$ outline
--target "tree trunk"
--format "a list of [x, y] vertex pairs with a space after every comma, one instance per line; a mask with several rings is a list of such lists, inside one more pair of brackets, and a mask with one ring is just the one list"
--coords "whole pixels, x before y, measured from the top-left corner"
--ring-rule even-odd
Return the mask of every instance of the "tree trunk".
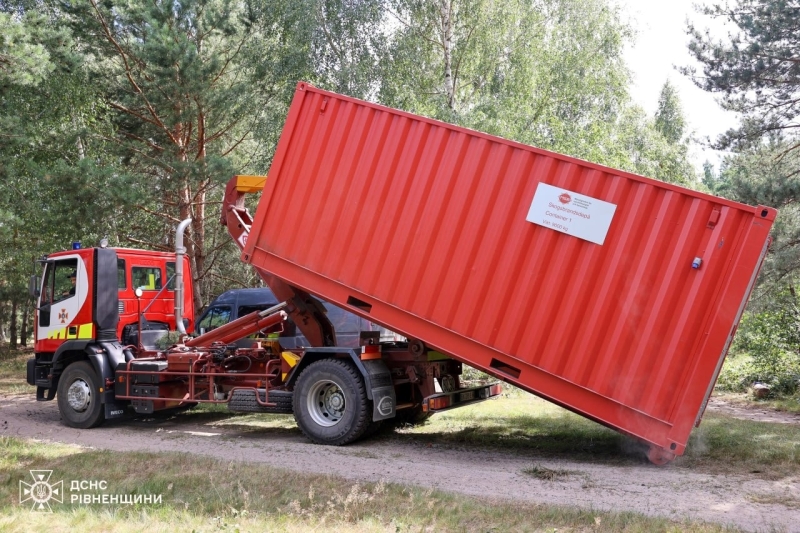
[[452, 15], [452, 0], [441, 0], [440, 9], [442, 23], [442, 27], [444, 63], [444, 77], [445, 91], [449, 108], [454, 111], [455, 105], [455, 91], [452, 70], [452, 42], [453, 38]]
[[29, 329], [28, 325], [30, 317], [30, 301], [26, 300], [25, 304], [23, 306], [23, 310], [21, 327], [20, 338], [20, 343], [23, 347], [27, 346], [29, 333]]
[[9, 345], [12, 350], [15, 350], [17, 347], [18, 336], [17, 335], [18, 331], [17, 324], [17, 311], [18, 305], [16, 299], [12, 300], [11, 309], [10, 321], [9, 334]]
[[4, 302], [0, 302], [0, 342], [6, 342], [8, 339], [6, 333], [6, 329], [8, 317], [7, 312], [7, 301], [2, 301]]

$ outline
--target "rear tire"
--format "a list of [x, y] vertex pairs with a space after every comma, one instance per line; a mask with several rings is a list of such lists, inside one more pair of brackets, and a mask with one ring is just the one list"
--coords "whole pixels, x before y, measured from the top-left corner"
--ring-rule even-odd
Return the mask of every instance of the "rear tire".
[[294, 392], [294, 416], [301, 431], [312, 441], [319, 444], [342, 445], [355, 441], [362, 436], [370, 425], [372, 413], [363, 378], [356, 368], [347, 361], [336, 359], [324, 359], [311, 364], [299, 375]]
[[[255, 391], [247, 389], [236, 389], [231, 393], [228, 405], [228, 409], [233, 412], [271, 413], [282, 414], [293, 414], [293, 393], [288, 391], [278, 390], [269, 390], [269, 402], [277, 404], [275, 407], [266, 407], [257, 402]], [[263, 393], [259, 393], [260, 399], [265, 400]]]
[[100, 398], [101, 382], [94, 369], [88, 361], [79, 361], [69, 365], [59, 378], [57, 393], [57, 401], [60, 413], [65, 424], [75, 428], [86, 429], [98, 426], [105, 421], [105, 411]]

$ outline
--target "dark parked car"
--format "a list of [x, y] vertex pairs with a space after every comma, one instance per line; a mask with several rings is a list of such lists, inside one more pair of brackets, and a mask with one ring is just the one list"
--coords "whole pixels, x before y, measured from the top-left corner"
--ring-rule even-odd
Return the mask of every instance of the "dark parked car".
[[[255, 311], [266, 309], [279, 303], [269, 288], [232, 289], [219, 295], [199, 317], [195, 331], [201, 334]], [[380, 326], [327, 302], [322, 302], [326, 309], [328, 318], [334, 326], [337, 338], [337, 345], [345, 347], [359, 347], [360, 331], [379, 331], [383, 340], [395, 340], [393, 333]], [[310, 344], [292, 321], [288, 319], [284, 324], [284, 331], [280, 334], [279, 341], [284, 349], [300, 348]], [[241, 347], [249, 347], [253, 340], [243, 339], [236, 343]]]

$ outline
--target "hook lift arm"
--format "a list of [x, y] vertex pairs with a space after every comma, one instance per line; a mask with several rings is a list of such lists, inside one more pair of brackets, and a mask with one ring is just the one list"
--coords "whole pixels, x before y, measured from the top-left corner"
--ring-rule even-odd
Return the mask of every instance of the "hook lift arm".
[[[336, 340], [334, 328], [326, 316], [324, 306], [315, 298], [301, 289], [292, 285], [264, 270], [252, 265], [261, 278], [270, 288], [278, 300], [288, 302], [287, 313], [308, 340], [311, 346], [336, 346]], [[251, 176], [235, 175], [227, 184], [221, 212], [221, 223], [225, 225], [229, 234], [242, 252], [248, 239], [253, 220], [245, 205], [245, 194], [262, 192], [267, 176]]]

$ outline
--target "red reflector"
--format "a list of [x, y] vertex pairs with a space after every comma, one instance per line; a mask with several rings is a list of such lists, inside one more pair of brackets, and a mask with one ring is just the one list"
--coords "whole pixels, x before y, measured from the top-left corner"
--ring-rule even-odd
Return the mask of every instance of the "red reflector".
[[450, 397], [440, 397], [436, 398], [432, 398], [428, 400], [429, 410], [436, 410], [445, 408], [450, 407], [451, 401]]

